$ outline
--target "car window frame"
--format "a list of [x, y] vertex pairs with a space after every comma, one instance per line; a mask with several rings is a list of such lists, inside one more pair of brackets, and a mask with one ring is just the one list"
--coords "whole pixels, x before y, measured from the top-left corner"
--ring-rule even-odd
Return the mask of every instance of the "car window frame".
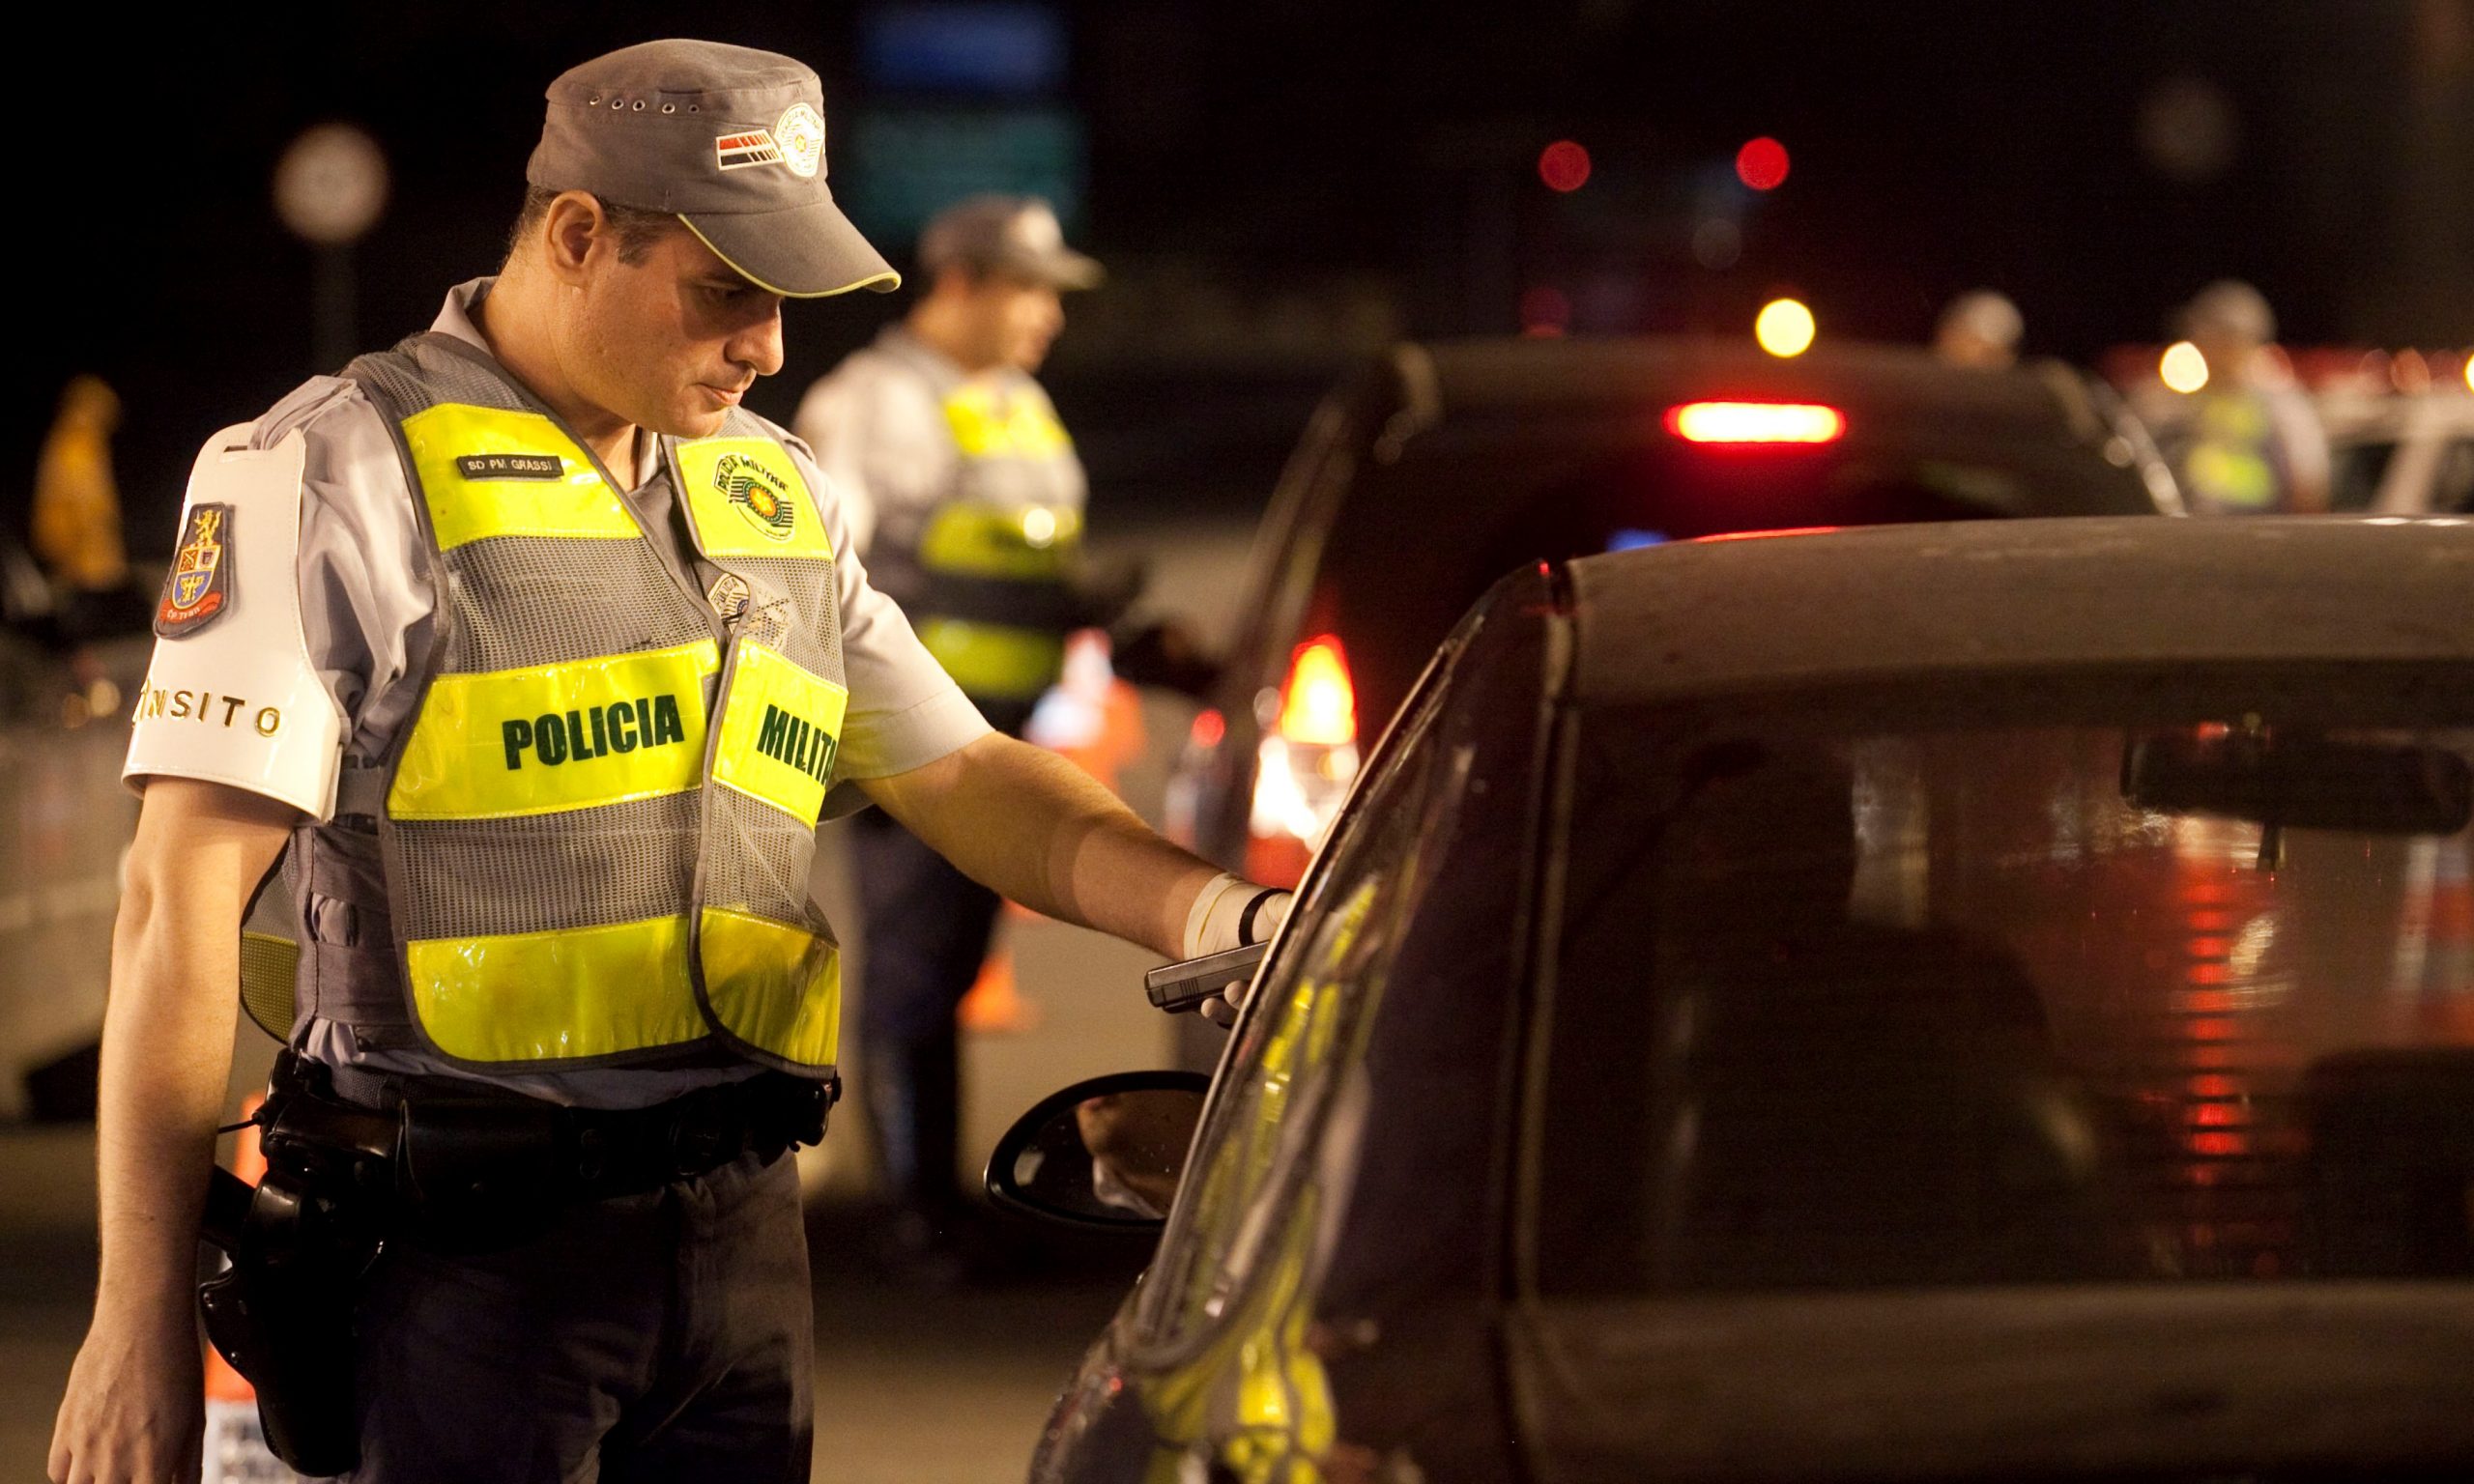
[[[1298, 909], [1282, 924], [1247, 1005], [1231, 1029], [1191, 1148], [1198, 1153], [1246, 1132], [1230, 1123], [1242, 1099], [1234, 1073], [1239, 1053], [1263, 1016], [1285, 1012], [1327, 920], [1347, 901], [1333, 897], [1332, 878], [1358, 835], [1384, 822], [1370, 816], [1370, 803], [1416, 756], [1418, 745], [1441, 714], [1453, 675], [1476, 627], [1467, 619], [1433, 655], [1369, 759], [1368, 765], [1301, 881]], [[1271, 1270], [1259, 1248], [1225, 1290], [1219, 1314], [1188, 1319], [1172, 1273], [1182, 1276], [1185, 1265], [1172, 1261], [1179, 1249], [1197, 1242], [1201, 1180], [1181, 1184], [1132, 1315], [1130, 1359], [1151, 1370], [1183, 1364], [1210, 1348], [1247, 1308]], [[1238, 1212], [1266, 1211], [1251, 1223], [1268, 1231], [1292, 1215], [1318, 1133], [1319, 1104], [1281, 1138], [1259, 1191]], [[1188, 1170], [1200, 1174], [1202, 1162], [1190, 1155]]]

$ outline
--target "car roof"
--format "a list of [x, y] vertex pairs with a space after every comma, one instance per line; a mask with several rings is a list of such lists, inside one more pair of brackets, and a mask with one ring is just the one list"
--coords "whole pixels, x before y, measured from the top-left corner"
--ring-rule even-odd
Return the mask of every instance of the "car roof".
[[1569, 562], [1577, 636], [1569, 692], [1587, 704], [1684, 700], [1888, 680], [2275, 663], [2474, 662], [2474, 523], [2454, 519], [2250, 518], [2206, 520], [2095, 517], [1895, 527], [1698, 541]]
[[1918, 346], [1827, 342], [1793, 358], [1774, 357], [1742, 339], [1669, 336], [1590, 338], [1493, 338], [1429, 342], [1400, 347], [1390, 357], [1412, 405], [1443, 418], [1473, 408], [1518, 415], [1598, 407], [1648, 407], [1657, 413], [1672, 399], [1731, 398], [1819, 400], [1888, 414], [1916, 410], [2075, 432], [2086, 441], [2101, 437], [2104, 430], [2080, 376], [2057, 362], [2036, 362], [1992, 372], [1952, 366]]

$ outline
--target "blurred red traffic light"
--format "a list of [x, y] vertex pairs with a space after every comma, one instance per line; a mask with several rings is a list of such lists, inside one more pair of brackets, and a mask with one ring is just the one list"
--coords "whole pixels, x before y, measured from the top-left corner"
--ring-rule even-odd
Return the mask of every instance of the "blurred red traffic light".
[[1751, 139], [1740, 149], [1736, 157], [1736, 173], [1745, 186], [1756, 191], [1768, 191], [1780, 186], [1788, 177], [1790, 166], [1789, 153], [1780, 142], [1768, 136]]
[[1589, 178], [1592, 168], [1591, 158], [1585, 147], [1571, 140], [1559, 140], [1545, 147], [1539, 157], [1538, 171], [1544, 184], [1557, 192], [1568, 192], [1579, 189]]

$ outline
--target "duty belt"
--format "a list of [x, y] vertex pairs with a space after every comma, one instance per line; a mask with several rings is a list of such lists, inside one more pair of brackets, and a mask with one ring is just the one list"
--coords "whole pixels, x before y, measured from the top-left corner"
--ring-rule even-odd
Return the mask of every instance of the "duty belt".
[[750, 1153], [768, 1162], [793, 1148], [820, 1141], [840, 1079], [818, 1081], [768, 1071], [638, 1109], [605, 1110], [562, 1106], [458, 1079], [384, 1076], [316, 1064], [287, 1052], [279, 1060], [266, 1115], [268, 1158], [302, 1165], [350, 1161], [362, 1182], [373, 1183], [373, 1162], [388, 1166], [384, 1183], [424, 1229], [487, 1217], [509, 1208], [605, 1200], [705, 1175]]

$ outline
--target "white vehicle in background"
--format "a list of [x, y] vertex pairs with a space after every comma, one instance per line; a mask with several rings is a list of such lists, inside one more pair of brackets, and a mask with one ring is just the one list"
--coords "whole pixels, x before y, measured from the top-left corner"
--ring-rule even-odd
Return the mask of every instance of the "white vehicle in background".
[[2474, 388], [2469, 388], [2462, 356], [2371, 352], [2350, 357], [2351, 364], [2338, 373], [2309, 382], [2331, 447], [2331, 505], [2335, 511], [2399, 515], [2464, 513], [2474, 509]]
[[[2329, 451], [2330, 507], [2334, 513], [2394, 515], [2474, 513], [2474, 386], [2466, 379], [2469, 357], [2465, 352], [2308, 347], [2269, 349], [2284, 374], [2302, 389], [2322, 424]], [[2167, 347], [2133, 345], [2117, 347], [2102, 357], [2102, 372], [2163, 441], [2180, 403], [2175, 378], [2189, 373], [2172, 358], [2192, 351], [2187, 343]]]
[[104, 613], [71, 614], [56, 611], [43, 579], [22, 549], [0, 547], [0, 1123], [90, 1119], [121, 862], [134, 828], [137, 800], [120, 785], [127, 707], [143, 677], [152, 643], [133, 602]]

